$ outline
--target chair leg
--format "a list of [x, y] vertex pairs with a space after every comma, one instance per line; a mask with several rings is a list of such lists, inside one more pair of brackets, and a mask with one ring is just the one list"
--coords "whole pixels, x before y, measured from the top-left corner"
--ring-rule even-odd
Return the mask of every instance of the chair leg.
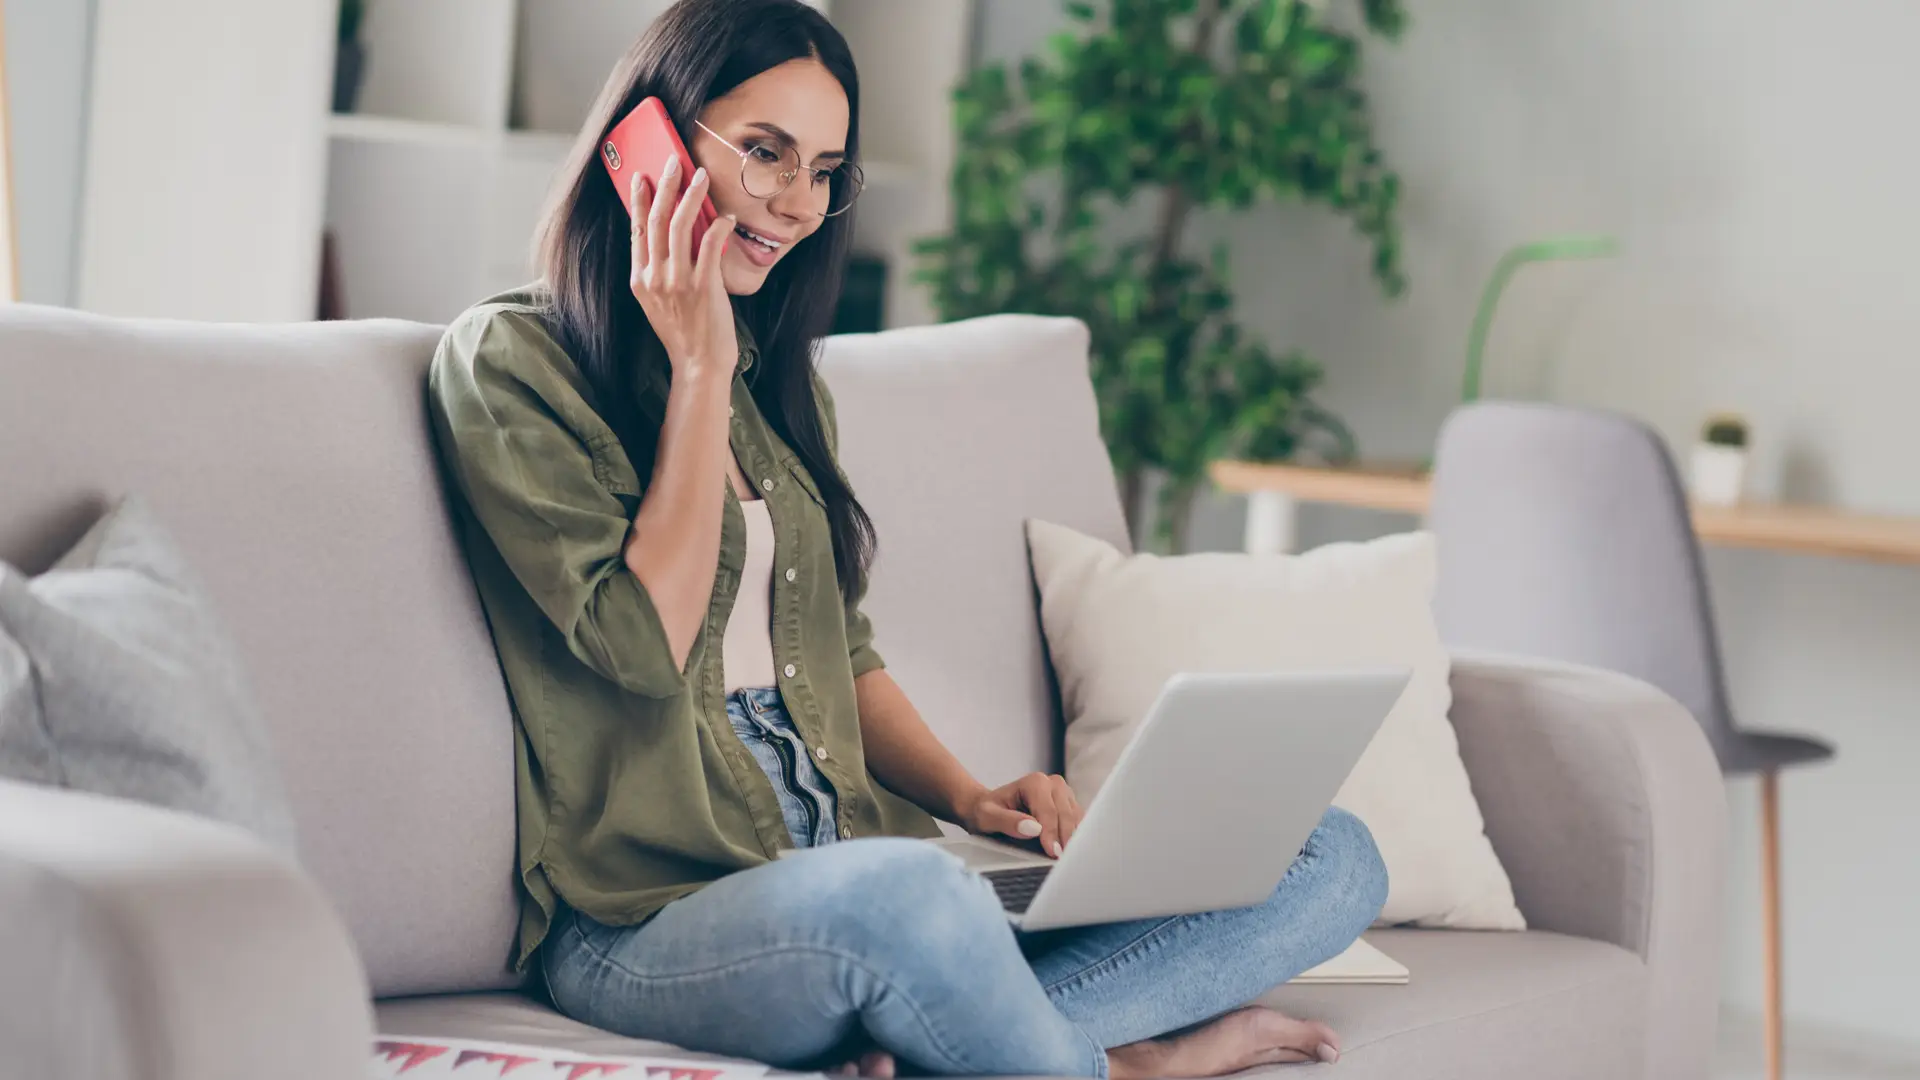
[[1783, 1071], [1782, 962], [1782, 940], [1781, 936], [1778, 806], [1778, 772], [1770, 770], [1761, 775], [1761, 836], [1762, 852], [1763, 955], [1765, 982], [1764, 1029], [1766, 1044], [1766, 1075], [1769, 1080], [1781, 1080]]

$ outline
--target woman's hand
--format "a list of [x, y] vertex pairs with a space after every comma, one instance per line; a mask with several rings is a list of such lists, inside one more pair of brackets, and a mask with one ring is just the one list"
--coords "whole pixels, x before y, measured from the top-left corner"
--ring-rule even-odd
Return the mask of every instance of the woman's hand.
[[1077, 828], [1083, 816], [1083, 810], [1063, 777], [1035, 772], [997, 789], [982, 789], [962, 812], [960, 824], [975, 834], [998, 834], [1029, 840], [1038, 838], [1043, 851], [1056, 859]]
[[636, 170], [630, 192], [632, 236], [630, 289], [665, 347], [675, 374], [716, 371], [729, 378], [739, 359], [733, 312], [722, 278], [720, 265], [735, 224], [733, 217], [722, 216], [705, 231], [698, 260], [693, 260], [692, 226], [709, 191], [706, 170], [697, 170], [681, 196], [680, 166], [676, 157], [664, 169], [658, 191], [649, 191], [651, 186]]

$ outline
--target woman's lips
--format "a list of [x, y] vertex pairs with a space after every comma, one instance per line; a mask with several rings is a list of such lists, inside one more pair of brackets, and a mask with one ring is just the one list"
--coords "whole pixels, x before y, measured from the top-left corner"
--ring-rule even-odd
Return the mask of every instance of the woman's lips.
[[771, 267], [778, 260], [785, 249], [785, 245], [771, 247], [755, 238], [753, 231], [742, 227], [736, 227], [733, 246], [739, 249], [746, 258], [755, 265], [762, 268]]

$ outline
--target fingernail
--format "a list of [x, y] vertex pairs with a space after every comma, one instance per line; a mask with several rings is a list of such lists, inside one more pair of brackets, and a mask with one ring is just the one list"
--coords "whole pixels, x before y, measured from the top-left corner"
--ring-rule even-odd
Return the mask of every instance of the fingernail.
[[704, 167], [697, 168], [692, 178], [692, 182], [696, 183], [703, 182], [707, 176], [707, 172]]
[[669, 156], [663, 169], [663, 175], [670, 175], [679, 172], [680, 165], [677, 156]]
[[1317, 1055], [1320, 1061], [1331, 1064], [1337, 1062], [1339, 1057], [1338, 1051], [1328, 1043], [1320, 1043], [1317, 1048]]
[[1036, 821], [1032, 819], [1025, 819], [1020, 822], [1017, 828], [1020, 835], [1030, 838], [1039, 836], [1042, 831], [1042, 826]]
[[1051, 846], [1051, 853], [1054, 858], [1059, 858], [1062, 852], [1062, 847], [1058, 841], [1054, 841]]

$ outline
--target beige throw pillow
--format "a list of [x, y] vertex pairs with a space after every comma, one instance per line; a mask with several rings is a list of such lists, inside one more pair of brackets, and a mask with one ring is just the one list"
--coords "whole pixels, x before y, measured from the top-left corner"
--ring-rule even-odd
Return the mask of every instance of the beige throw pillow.
[[1412, 667], [1413, 680], [1334, 801], [1369, 824], [1390, 873], [1390, 891], [1380, 923], [1466, 929], [1524, 929], [1509, 879], [1488, 841], [1449, 720], [1450, 662], [1430, 610], [1437, 569], [1432, 535], [1414, 532], [1360, 544], [1332, 544], [1295, 557], [1213, 553], [1178, 557], [1126, 556], [1106, 543], [1061, 526], [1029, 520], [1027, 530], [1046, 637], [1068, 720], [1066, 743], [1066, 777], [1084, 801], [1096, 794], [1166, 680], [1177, 672], [1260, 672], [1391, 665]]

